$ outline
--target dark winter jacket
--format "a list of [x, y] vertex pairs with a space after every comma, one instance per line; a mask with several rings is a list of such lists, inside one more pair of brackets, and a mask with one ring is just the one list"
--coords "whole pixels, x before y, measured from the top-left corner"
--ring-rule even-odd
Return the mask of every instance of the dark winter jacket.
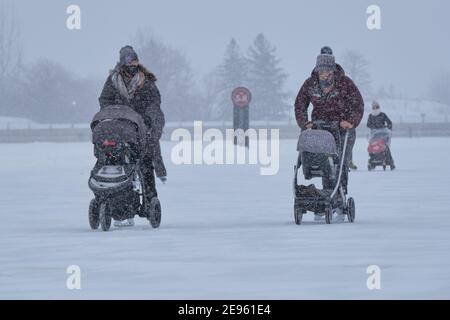
[[299, 92], [295, 104], [295, 114], [298, 125], [303, 129], [308, 122], [308, 109], [310, 102], [313, 106], [312, 117], [312, 121], [348, 121], [356, 128], [360, 123], [362, 119], [364, 111], [364, 102], [359, 90], [350, 78], [346, 76], [342, 67], [337, 64], [337, 70], [335, 73], [335, 85], [333, 90], [326, 95], [323, 92], [319, 84], [319, 77], [317, 72], [313, 71], [311, 77], [306, 80]]
[[392, 130], [393, 127], [392, 122], [389, 118], [385, 113], [381, 112], [379, 115], [375, 116], [371, 114], [369, 116], [368, 120], [367, 127], [371, 129], [381, 129], [386, 127]]
[[107, 79], [102, 92], [99, 98], [100, 107], [103, 108], [112, 105], [128, 105], [143, 117], [146, 125], [150, 128], [151, 145], [155, 145], [159, 143], [165, 123], [165, 117], [160, 107], [161, 101], [160, 93], [155, 83], [157, 78], [140, 64], [139, 70], [142, 80], [138, 84], [137, 88], [130, 99], [124, 96], [119, 90], [116, 82], [112, 81], [116, 73], [120, 73], [124, 79], [124, 83], [128, 81], [119, 65], [113, 70]]

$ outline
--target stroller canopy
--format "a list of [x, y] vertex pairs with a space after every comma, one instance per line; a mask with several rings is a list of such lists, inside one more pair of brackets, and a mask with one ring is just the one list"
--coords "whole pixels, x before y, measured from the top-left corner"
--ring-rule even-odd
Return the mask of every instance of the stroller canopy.
[[373, 143], [378, 140], [383, 140], [388, 146], [390, 143], [391, 138], [392, 134], [390, 129], [386, 128], [382, 128], [380, 129], [375, 129], [371, 130], [369, 137], [369, 143]]
[[298, 141], [297, 150], [300, 152], [306, 152], [319, 154], [336, 155], [337, 153], [337, 149], [335, 140], [333, 136], [330, 132], [322, 130], [306, 130], [301, 133]]
[[[113, 131], [118, 134], [122, 135], [121, 139], [133, 141], [138, 137], [141, 148], [145, 149], [147, 145], [147, 128], [142, 117], [130, 107], [123, 105], [113, 105], [101, 109], [94, 117], [91, 123], [91, 127], [93, 134], [93, 143], [97, 139], [97, 135], [101, 136], [103, 132]], [[99, 130], [95, 129], [98, 125]], [[101, 127], [110, 127], [108, 128], [100, 128]], [[106, 124], [110, 123], [110, 125]]]

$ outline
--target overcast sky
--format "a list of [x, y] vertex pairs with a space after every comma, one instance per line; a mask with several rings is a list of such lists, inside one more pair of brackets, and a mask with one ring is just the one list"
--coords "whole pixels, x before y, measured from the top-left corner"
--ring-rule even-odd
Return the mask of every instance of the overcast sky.
[[[375, 87], [392, 84], [400, 91], [412, 97], [425, 94], [432, 75], [442, 69], [450, 70], [449, 18], [450, 12], [450, 0], [411, 1], [403, 0], [390, 1], [344, 0], [340, 1], [258, 0], [131, 0], [124, 1], [106, 0], [38, 0], [13, 0], [21, 21], [25, 57], [28, 62], [44, 57], [55, 60], [81, 75], [105, 76], [117, 59], [119, 48], [130, 41], [140, 27], [150, 27], [157, 36], [168, 43], [183, 50], [188, 57], [198, 78], [220, 63], [227, 43], [232, 37], [236, 38], [242, 49], [246, 51], [258, 32], [263, 32], [278, 49], [278, 55], [282, 60], [282, 65], [289, 74], [288, 88], [295, 92], [310, 73], [321, 45], [331, 45], [337, 58], [347, 49], [357, 50], [364, 54], [370, 62]], [[372, 4], [380, 5], [382, 12], [382, 31], [369, 31], [366, 26], [366, 8]], [[80, 5], [82, 12], [82, 29], [78, 31], [68, 30], [65, 24], [67, 18], [66, 9], [71, 4]]]

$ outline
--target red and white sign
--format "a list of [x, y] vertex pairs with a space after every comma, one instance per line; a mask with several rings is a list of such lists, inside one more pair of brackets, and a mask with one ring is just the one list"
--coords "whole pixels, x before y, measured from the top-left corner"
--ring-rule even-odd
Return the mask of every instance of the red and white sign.
[[240, 87], [233, 90], [232, 95], [232, 100], [234, 104], [235, 105], [241, 107], [247, 107], [249, 106], [252, 99], [252, 95], [248, 88], [242, 87]]

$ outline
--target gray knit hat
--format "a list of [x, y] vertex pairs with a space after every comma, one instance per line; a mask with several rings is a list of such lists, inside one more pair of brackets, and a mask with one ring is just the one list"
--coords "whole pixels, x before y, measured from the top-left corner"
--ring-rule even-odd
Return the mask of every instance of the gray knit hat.
[[134, 50], [133, 47], [128, 45], [120, 49], [120, 63], [121, 65], [125, 65], [130, 63], [133, 61], [138, 61], [139, 59], [137, 54]]
[[331, 47], [327, 46], [324, 46], [321, 50], [320, 54], [321, 53], [322, 54], [326, 54], [333, 55], [333, 51]]
[[372, 103], [372, 109], [380, 109], [380, 103], [378, 101], [374, 100]]
[[336, 64], [332, 49], [329, 47], [324, 47], [321, 49], [321, 53], [317, 58], [316, 66], [315, 71], [336, 71]]

